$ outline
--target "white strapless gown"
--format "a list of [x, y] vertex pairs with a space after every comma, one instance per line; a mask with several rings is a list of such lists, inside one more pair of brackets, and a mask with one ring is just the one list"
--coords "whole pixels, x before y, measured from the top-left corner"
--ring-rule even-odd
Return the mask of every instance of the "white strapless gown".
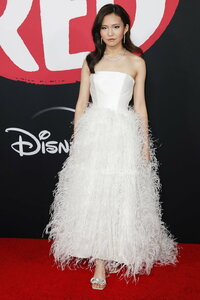
[[53, 239], [50, 251], [54, 255], [55, 261], [62, 270], [66, 267], [84, 266], [92, 270], [95, 264], [95, 258], [105, 259], [108, 267], [117, 267], [117, 274], [121, 274], [120, 278], [137, 280], [136, 274], [149, 274], [153, 264], [165, 265], [178, 263], [178, 244], [162, 220], [161, 205], [159, 201], [159, 194], [161, 190], [161, 185], [158, 174], [158, 162], [155, 155], [155, 148], [152, 136], [149, 128], [150, 152], [151, 159], [148, 163], [142, 153], [142, 147], [144, 140], [142, 121], [139, 116], [129, 104], [132, 97], [134, 82], [133, 78], [126, 73], [111, 71], [98, 71], [90, 76], [90, 90], [92, 101], [78, 120], [77, 127], [70, 149], [69, 157], [64, 162], [54, 194], [55, 198], [50, 208], [51, 218], [44, 231], [49, 234], [49, 241]]

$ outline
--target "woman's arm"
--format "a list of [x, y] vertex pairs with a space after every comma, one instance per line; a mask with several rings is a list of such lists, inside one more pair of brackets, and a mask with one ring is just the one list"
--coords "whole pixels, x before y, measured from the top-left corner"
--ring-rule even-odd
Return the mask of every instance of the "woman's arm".
[[83, 63], [82, 67], [81, 72], [80, 86], [79, 93], [75, 109], [74, 120], [74, 131], [75, 131], [77, 124], [77, 122], [79, 118], [84, 111], [87, 106], [89, 101], [90, 91], [90, 82], [89, 77], [90, 73], [86, 60], [84, 60]]
[[140, 116], [144, 122], [143, 121], [144, 127], [145, 143], [143, 147], [143, 151], [145, 156], [148, 161], [150, 160], [149, 144], [148, 127], [148, 117], [146, 105], [145, 96], [145, 88], [146, 70], [146, 66], [145, 62], [142, 58], [138, 57], [135, 61], [136, 75], [135, 79], [134, 92], [134, 109]]

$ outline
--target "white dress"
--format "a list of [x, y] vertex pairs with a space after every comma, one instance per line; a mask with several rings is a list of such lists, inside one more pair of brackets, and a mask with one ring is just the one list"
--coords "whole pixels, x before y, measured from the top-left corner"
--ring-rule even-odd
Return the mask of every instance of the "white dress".
[[117, 268], [117, 275], [121, 273], [121, 279], [137, 281], [136, 274], [149, 274], [154, 264], [161, 265], [176, 264], [178, 253], [178, 244], [162, 220], [161, 205], [159, 201], [159, 194], [161, 190], [161, 185], [158, 173], [158, 161], [155, 155], [155, 148], [151, 132], [148, 127], [149, 139], [150, 162], [148, 162], [142, 152], [142, 147], [145, 142], [142, 119], [134, 110], [134, 106], [129, 105], [133, 93], [134, 81], [132, 77], [125, 73], [113, 71], [98, 71], [90, 76], [90, 90], [92, 101], [78, 120], [68, 158], [64, 162], [54, 193], [55, 198], [50, 208], [51, 218], [44, 231], [49, 234], [48, 241], [53, 240], [50, 251], [54, 256], [54, 260], [63, 271], [67, 265], [69, 268], [78, 267], [84, 267], [93, 270], [96, 258], [105, 259], [107, 268], [113, 267]]

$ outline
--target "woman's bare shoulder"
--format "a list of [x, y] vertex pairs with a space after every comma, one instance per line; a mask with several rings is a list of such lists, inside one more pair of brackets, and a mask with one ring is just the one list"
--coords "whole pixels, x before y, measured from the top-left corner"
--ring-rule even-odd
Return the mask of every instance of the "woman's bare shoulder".
[[129, 51], [128, 51], [127, 55], [130, 60], [130, 62], [137, 63], [137, 64], [141, 64], [145, 63], [144, 59], [138, 55], [135, 54]]
[[90, 73], [90, 68], [89, 70], [88, 64], [86, 58], [83, 60], [82, 66], [82, 70], [87, 73]]
[[143, 68], [144, 71], [146, 69], [145, 62], [143, 58], [138, 55], [135, 54], [129, 51], [129, 53], [127, 55], [127, 60], [130, 71], [131, 69], [130, 73], [132, 73], [132, 75], [135, 79], [135, 77], [139, 71], [140, 72]]

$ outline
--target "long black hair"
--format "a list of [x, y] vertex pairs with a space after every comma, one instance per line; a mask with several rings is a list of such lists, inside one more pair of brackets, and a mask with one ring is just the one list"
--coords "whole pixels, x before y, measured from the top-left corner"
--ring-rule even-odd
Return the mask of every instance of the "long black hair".
[[94, 21], [92, 28], [92, 33], [93, 41], [95, 45], [95, 50], [91, 52], [86, 56], [86, 60], [91, 73], [94, 73], [94, 67], [99, 60], [103, 57], [106, 46], [102, 39], [102, 44], [101, 42], [101, 38], [100, 31], [103, 19], [106, 15], [113, 13], [121, 17], [122, 21], [124, 24], [124, 26], [129, 25], [129, 28], [125, 35], [125, 44], [122, 40], [123, 47], [127, 49], [128, 51], [133, 52], [139, 53], [142, 58], [143, 56], [143, 52], [141, 48], [134, 45], [130, 38], [130, 18], [128, 14], [125, 9], [121, 6], [116, 4], [107, 4], [103, 6], [102, 6], [100, 10], [98, 12]]

